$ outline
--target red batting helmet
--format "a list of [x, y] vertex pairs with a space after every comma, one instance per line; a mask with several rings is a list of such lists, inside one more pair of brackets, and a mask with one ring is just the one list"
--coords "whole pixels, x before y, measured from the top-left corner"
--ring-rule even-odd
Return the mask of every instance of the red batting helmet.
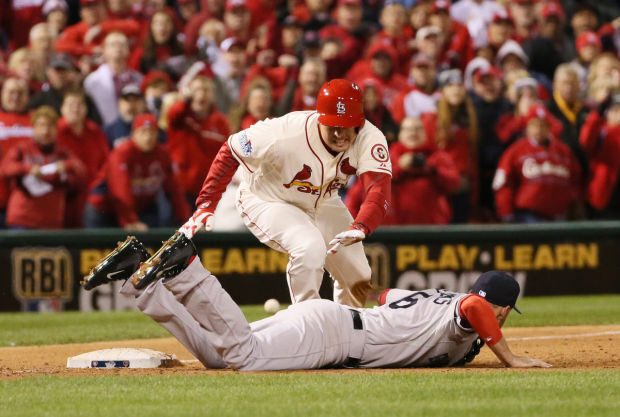
[[363, 109], [362, 92], [360, 88], [354, 83], [344, 79], [334, 79], [325, 83], [320, 90], [317, 99], [317, 112], [319, 115], [318, 120], [322, 125], [334, 127], [363, 127], [365, 120]]

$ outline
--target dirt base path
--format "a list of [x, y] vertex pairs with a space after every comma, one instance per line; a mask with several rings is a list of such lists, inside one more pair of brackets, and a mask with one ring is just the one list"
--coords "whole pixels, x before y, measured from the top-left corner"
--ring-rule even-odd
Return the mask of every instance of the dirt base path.
[[[136, 375], [179, 374], [183, 375], [213, 373], [217, 374], [234, 372], [229, 370], [207, 371], [175, 338], [161, 338], [90, 343], [0, 348], [0, 379], [7, 379], [38, 375], [60, 375], [67, 376], [113, 374], [126, 375]], [[554, 369], [620, 369], [620, 325], [612, 326], [582, 326], [519, 328], [509, 328], [504, 330], [504, 334], [515, 354], [540, 358], [554, 365]], [[181, 362], [175, 367], [151, 369], [66, 369], [67, 358], [90, 351], [114, 347], [147, 348], [175, 354]], [[498, 361], [490, 350], [485, 347], [473, 362], [466, 368], [484, 370], [501, 367]], [[386, 370], [356, 370], [352, 372], [386, 372]], [[351, 372], [351, 370], [322, 370], [317, 372]], [[424, 370], [388, 370], [393, 371], [418, 372]], [[454, 368], [449, 371], [462, 372], [462, 368]]]

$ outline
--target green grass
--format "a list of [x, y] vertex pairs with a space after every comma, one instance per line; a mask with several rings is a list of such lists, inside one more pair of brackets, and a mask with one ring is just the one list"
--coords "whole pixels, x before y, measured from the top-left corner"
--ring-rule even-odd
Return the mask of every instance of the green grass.
[[[68, 312], [49, 314], [25, 313], [0, 313], [0, 346], [14, 346], [69, 343], [146, 338], [169, 337], [168, 333], [148, 317], [138, 311], [125, 311], [121, 312], [98, 312], [90, 313]], [[578, 325], [620, 324], [620, 295], [602, 295], [598, 296], [532, 297], [521, 299], [517, 304], [524, 315], [510, 314], [506, 327]], [[244, 306], [243, 310], [250, 322], [268, 316], [261, 306]]]
[[508, 369], [491, 373], [461, 372], [379, 373], [311, 374], [295, 373], [273, 374], [248, 374], [228, 373], [216, 376], [150, 376], [42, 377], [0, 381], [3, 416], [131, 416], [271, 416], [353, 416], [358, 417], [373, 416], [543, 416], [547, 417], [596, 416], [620, 416], [620, 373], [616, 371], [553, 371], [515, 372]]

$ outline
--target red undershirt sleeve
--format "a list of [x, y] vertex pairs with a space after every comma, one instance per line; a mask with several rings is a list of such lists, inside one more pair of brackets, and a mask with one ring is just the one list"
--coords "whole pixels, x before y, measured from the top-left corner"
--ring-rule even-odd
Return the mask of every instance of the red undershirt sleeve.
[[391, 178], [388, 174], [370, 171], [361, 174], [359, 178], [362, 182], [363, 187], [365, 191], [365, 197], [361, 205], [352, 227], [362, 229], [367, 236], [371, 234], [381, 223], [386, 213], [389, 204], [389, 200], [391, 193]]
[[461, 301], [459, 308], [460, 315], [468, 321], [472, 327], [484, 341], [488, 346], [492, 346], [501, 340], [502, 334], [496, 317], [489, 303], [483, 298], [477, 295], [470, 295]]
[[211, 202], [210, 206], [214, 211], [220, 200], [223, 193], [237, 170], [239, 163], [232, 154], [227, 142], [225, 142], [221, 147], [212, 164], [206, 177], [199, 195], [196, 202], [196, 208], [204, 203]]

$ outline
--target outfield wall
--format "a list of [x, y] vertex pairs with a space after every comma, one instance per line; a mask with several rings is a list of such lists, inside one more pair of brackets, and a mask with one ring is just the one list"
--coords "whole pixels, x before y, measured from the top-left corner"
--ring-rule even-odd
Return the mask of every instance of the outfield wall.
[[[481, 271], [500, 269], [513, 272], [522, 286], [522, 295], [541, 295], [620, 293], [620, 222], [584, 222], [563, 224], [426, 227], [387, 227], [379, 229], [365, 242], [365, 250], [373, 270], [373, 282], [378, 288], [393, 287], [416, 289], [437, 287], [466, 292]], [[65, 309], [86, 311], [130, 308], [134, 303], [118, 294], [119, 283], [103, 286], [89, 292], [80, 289], [79, 281], [118, 241], [126, 238], [126, 232], [117, 228], [81, 231], [26, 232], [0, 231], [0, 311], [36, 310], [41, 311]], [[285, 277], [288, 256], [261, 245], [250, 233], [201, 233], [194, 239], [205, 266], [220, 278], [223, 285], [240, 304], [262, 303], [270, 297], [286, 302], [289, 298]], [[159, 229], [135, 235], [154, 251], [173, 233], [173, 229]], [[332, 288], [327, 278], [321, 290], [323, 296], [329, 297]]]

